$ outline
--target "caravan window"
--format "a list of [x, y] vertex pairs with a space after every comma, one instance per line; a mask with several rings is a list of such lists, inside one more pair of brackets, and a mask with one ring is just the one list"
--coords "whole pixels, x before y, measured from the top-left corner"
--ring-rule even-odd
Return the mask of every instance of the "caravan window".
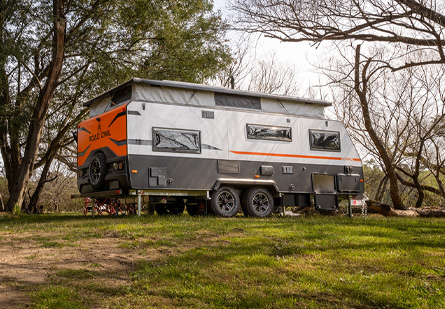
[[153, 151], [179, 152], [194, 153], [201, 153], [201, 144], [200, 131], [188, 130], [173, 129], [159, 128], [153, 128]]
[[130, 101], [132, 97], [132, 89], [131, 85], [130, 85], [113, 93], [112, 97], [110, 99], [109, 97], [109, 102], [105, 110], [106, 111], [113, 109], [121, 105], [126, 102]]
[[319, 150], [336, 151], [340, 151], [340, 133], [336, 131], [309, 130], [310, 136], [310, 145], [312, 150]]
[[214, 96], [215, 100], [215, 106], [223, 106], [239, 108], [244, 108], [261, 110], [261, 98], [257, 97], [242, 95], [238, 95], [222, 93], [215, 92]]
[[281, 141], [285, 141], [292, 142], [291, 131], [291, 127], [268, 126], [264, 125], [246, 124], [247, 132], [247, 138], [252, 139], [274, 140]]

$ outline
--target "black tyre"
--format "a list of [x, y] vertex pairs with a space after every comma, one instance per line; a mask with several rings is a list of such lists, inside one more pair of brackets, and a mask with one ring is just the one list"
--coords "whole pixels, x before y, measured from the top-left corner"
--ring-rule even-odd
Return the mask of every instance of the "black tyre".
[[97, 190], [102, 189], [104, 185], [105, 176], [107, 171], [106, 164], [106, 159], [104, 154], [102, 153], [96, 153], [93, 157], [89, 167], [89, 182], [92, 187]]
[[231, 217], [235, 216], [238, 212], [240, 208], [240, 200], [238, 195], [235, 189], [231, 187], [222, 187], [212, 193], [211, 202], [211, 207], [213, 214], [223, 217]]
[[244, 209], [245, 207], [245, 215], [253, 217], [264, 218], [268, 216], [273, 212], [274, 208], [274, 202], [273, 197], [270, 192], [270, 191], [265, 188], [261, 187], [255, 187], [248, 190], [246, 194], [246, 199]]

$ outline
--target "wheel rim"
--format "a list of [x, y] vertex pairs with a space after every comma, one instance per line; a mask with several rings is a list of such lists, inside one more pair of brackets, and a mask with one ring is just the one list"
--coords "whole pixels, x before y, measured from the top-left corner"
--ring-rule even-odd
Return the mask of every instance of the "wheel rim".
[[90, 174], [91, 180], [95, 183], [99, 180], [100, 176], [100, 163], [98, 159], [96, 158], [94, 158], [91, 164], [90, 169]]
[[265, 213], [269, 210], [270, 206], [270, 201], [266, 194], [260, 193], [256, 193], [258, 194], [255, 194], [252, 200], [252, 202], [253, 210], [257, 213], [261, 214]]
[[217, 203], [218, 207], [222, 212], [227, 213], [231, 212], [234, 209], [235, 205], [235, 198], [230, 192], [224, 191], [218, 195], [218, 201]]

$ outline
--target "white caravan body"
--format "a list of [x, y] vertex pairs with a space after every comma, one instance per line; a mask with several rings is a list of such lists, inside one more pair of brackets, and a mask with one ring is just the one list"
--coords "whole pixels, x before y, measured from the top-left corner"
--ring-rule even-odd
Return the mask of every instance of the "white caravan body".
[[324, 118], [324, 109], [329, 103], [322, 101], [241, 91], [209, 86], [177, 82], [133, 79], [86, 103], [90, 110], [90, 119], [78, 124], [78, 187], [82, 194], [111, 190], [144, 190], [157, 199], [181, 196], [193, 201], [210, 198], [223, 188], [229, 188], [236, 204], [251, 204], [245, 197], [252, 196], [259, 190], [264, 193], [274, 206], [301, 206], [314, 204], [317, 209], [332, 210], [338, 208], [338, 201], [350, 195], [360, 195], [364, 192], [362, 162], [342, 123]]

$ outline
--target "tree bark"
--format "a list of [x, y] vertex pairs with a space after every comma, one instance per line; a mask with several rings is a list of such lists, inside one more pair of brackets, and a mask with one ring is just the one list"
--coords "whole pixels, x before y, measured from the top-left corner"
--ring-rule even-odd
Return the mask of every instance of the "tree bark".
[[52, 97], [57, 86], [58, 80], [61, 74], [65, 51], [66, 18], [64, 12], [64, 8], [65, 0], [53, 0], [54, 29], [53, 36], [53, 48], [52, 59], [47, 79], [44, 86], [40, 92], [37, 102], [34, 108], [27, 137], [27, 143], [22, 160], [14, 169], [17, 176], [9, 185], [10, 189], [10, 197], [7, 206], [7, 210], [12, 211], [15, 205], [22, 205], [24, 197], [25, 190], [29, 182], [29, 178], [33, 171], [33, 167], [38, 153], [38, 147], [41, 137], [46, 116]]
[[375, 198], [378, 202], [381, 202], [383, 198], [384, 194], [387, 185], [388, 179], [388, 177], [385, 173], [385, 175], [382, 179], [379, 184], [378, 189], [376, 193]]
[[[434, 187], [427, 185], [420, 185], [421, 189], [424, 191], [426, 191], [431, 192], [435, 194], [440, 195], [442, 194], [440, 190]], [[413, 183], [406, 180], [398, 173], [396, 174], [398, 179], [402, 185], [413, 188], [416, 188], [416, 185]], [[412, 177], [413, 176], [408, 174], [408, 176], [412, 178]], [[440, 184], [439, 182], [439, 186], [440, 188]]]
[[418, 193], [418, 198], [415, 207], [419, 209], [422, 205], [425, 195], [420, 183], [419, 179], [420, 171], [420, 157], [421, 159], [425, 140], [422, 138], [418, 152], [416, 159], [415, 168], [415, 172], [413, 176], [413, 181], [415, 185], [416, 189]]
[[28, 212], [35, 213], [37, 213], [37, 203], [43, 190], [45, 184], [54, 180], [58, 177], [57, 176], [49, 181], [47, 178], [49, 170], [56, 153], [55, 151], [48, 159], [45, 163], [44, 167], [41, 174], [39, 181], [35, 190], [30, 198], [29, 204], [27, 208]]
[[380, 203], [372, 200], [367, 200], [368, 213], [378, 213], [384, 216], [393, 217], [445, 217], [445, 209], [437, 207], [433, 208], [413, 208], [402, 210], [398, 210], [394, 209], [389, 205]]

